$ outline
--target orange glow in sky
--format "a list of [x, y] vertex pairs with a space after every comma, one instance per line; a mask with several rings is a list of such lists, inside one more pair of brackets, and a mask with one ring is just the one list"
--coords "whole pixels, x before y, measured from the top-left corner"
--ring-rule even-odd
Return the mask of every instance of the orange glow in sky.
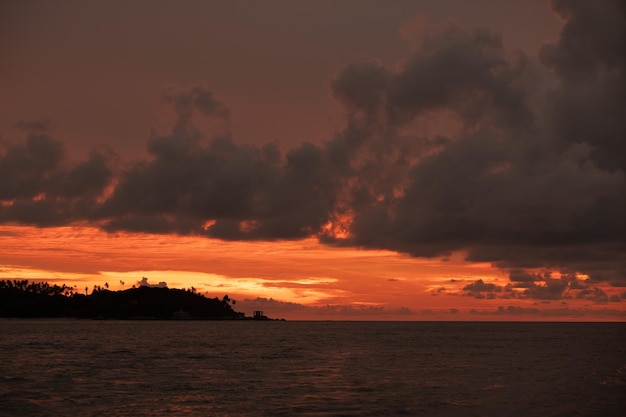
[[1, 10], [0, 93], [0, 279], [28, 279], [70, 285], [82, 294], [102, 285], [117, 291], [139, 285], [166, 283], [170, 288], [189, 288], [211, 297], [230, 296], [243, 314], [262, 309], [270, 317], [291, 319], [378, 320], [626, 320], [626, 211], [623, 114], [623, 14], [616, 2], [521, 1], [495, 2], [437, 1], [363, 2], [355, 14], [355, 2], [245, 2], [154, 2], [148, 10], [139, 3], [100, 2], [96, 11], [90, 2], [15, 2]]
[[[607, 305], [595, 305], [588, 300], [544, 301], [521, 299], [480, 299], [463, 295], [462, 288], [478, 279], [501, 286], [508, 284], [507, 274], [485, 263], [464, 262], [462, 253], [455, 253], [446, 260], [415, 258], [389, 251], [337, 248], [320, 245], [315, 239], [272, 242], [229, 242], [199, 237], [121, 233], [109, 234], [92, 227], [61, 227], [44, 229], [6, 226], [0, 229], [0, 279], [28, 279], [75, 286], [79, 292], [107, 283], [112, 290], [128, 288], [147, 277], [150, 283], [166, 282], [170, 288], [192, 288], [210, 297], [221, 297], [226, 294], [240, 302], [235, 309], [251, 314], [246, 308], [263, 307], [270, 315], [292, 319], [387, 319], [391, 320], [466, 319], [502, 319], [489, 313], [512, 307], [549, 309], [548, 318], [554, 319], [560, 312], [569, 320], [572, 311], [580, 312], [573, 319], [599, 318]], [[518, 319], [538, 319], [521, 315]], [[604, 319], [615, 319], [614, 312]]]

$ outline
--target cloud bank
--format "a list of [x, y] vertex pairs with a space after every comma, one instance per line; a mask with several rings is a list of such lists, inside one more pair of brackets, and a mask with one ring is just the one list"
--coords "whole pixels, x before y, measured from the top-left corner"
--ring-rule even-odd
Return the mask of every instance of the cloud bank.
[[[2, 143], [0, 158], [0, 222], [46, 226], [89, 223], [108, 231], [191, 234], [227, 240], [263, 240], [298, 239], [314, 235], [327, 244], [392, 250], [424, 257], [444, 257], [455, 251], [466, 250], [470, 261], [490, 262], [511, 272], [511, 283], [527, 282], [528, 297], [540, 298], [564, 293], [562, 286], [534, 273], [538, 269], [559, 271], [564, 276], [587, 275], [590, 282], [607, 282], [615, 286], [626, 286], [626, 217], [625, 146], [626, 95], [624, 79], [625, 9], [620, 1], [552, 1], [552, 8], [565, 21], [558, 42], [545, 45], [536, 56], [507, 54], [497, 33], [450, 26], [423, 37], [419, 49], [391, 68], [375, 61], [352, 63], [335, 75], [330, 84], [334, 96], [344, 106], [347, 116], [344, 128], [322, 144], [305, 143], [287, 151], [271, 141], [262, 146], [237, 144], [229, 135], [208, 137], [194, 126], [194, 117], [228, 119], [231, 113], [209, 88], [200, 85], [164, 94], [163, 100], [176, 111], [176, 121], [169, 132], [150, 134], [145, 161], [125, 162], [111, 149], [100, 148], [78, 163], [66, 159], [63, 143], [53, 137], [42, 122], [19, 121], [21, 128], [32, 130], [24, 142]], [[477, 282], [465, 290], [473, 294], [496, 293], [497, 288], [484, 288]], [[584, 297], [603, 297], [586, 285]]]

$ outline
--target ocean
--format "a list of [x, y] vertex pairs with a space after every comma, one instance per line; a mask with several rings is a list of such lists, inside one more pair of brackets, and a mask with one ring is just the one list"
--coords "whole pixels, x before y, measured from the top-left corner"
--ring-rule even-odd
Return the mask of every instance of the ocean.
[[121, 321], [0, 319], [0, 416], [477, 416], [626, 416], [626, 323], [349, 322], [217, 321]]

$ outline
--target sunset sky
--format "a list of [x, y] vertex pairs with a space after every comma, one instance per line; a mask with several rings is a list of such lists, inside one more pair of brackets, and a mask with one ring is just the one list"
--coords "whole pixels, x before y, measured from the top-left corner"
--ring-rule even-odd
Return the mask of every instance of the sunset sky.
[[626, 12], [623, 1], [461, 0], [147, 1], [9, 0], [0, 4], [0, 279], [28, 279], [75, 286], [80, 293], [106, 283], [114, 290], [128, 288], [146, 278], [150, 284], [195, 289], [212, 297], [228, 294], [247, 315], [260, 308], [269, 316], [291, 319], [384, 320], [626, 320], [626, 85], [624, 81]]

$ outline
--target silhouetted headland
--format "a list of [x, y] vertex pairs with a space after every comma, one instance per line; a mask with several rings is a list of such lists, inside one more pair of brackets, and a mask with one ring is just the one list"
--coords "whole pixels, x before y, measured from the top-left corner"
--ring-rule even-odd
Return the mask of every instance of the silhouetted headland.
[[[260, 319], [256, 317], [246, 317], [244, 313], [233, 310], [234, 301], [226, 295], [222, 299], [205, 297], [194, 290], [147, 286], [134, 287], [126, 290], [112, 291], [98, 286], [89, 294], [76, 293], [72, 287], [53, 285], [43, 282], [30, 283], [26, 280], [1, 280], [0, 285], [0, 317], [29, 318], [48, 318], [57, 317], [103, 319], [153, 319], [166, 320], [173, 319], [233, 320]], [[265, 320], [272, 320], [264, 316]]]

